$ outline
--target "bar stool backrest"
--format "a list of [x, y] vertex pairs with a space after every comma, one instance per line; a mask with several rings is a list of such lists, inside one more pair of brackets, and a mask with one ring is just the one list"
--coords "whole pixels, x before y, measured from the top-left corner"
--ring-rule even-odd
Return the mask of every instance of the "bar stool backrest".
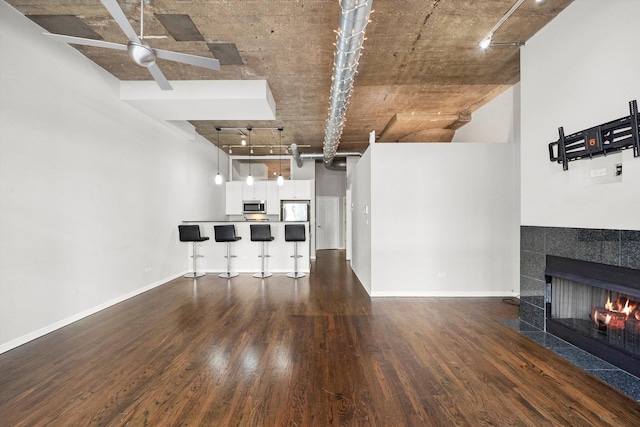
[[198, 242], [208, 240], [208, 237], [201, 237], [199, 225], [179, 225], [179, 235], [180, 241], [185, 242]]
[[221, 226], [214, 226], [215, 242], [229, 242], [239, 240], [236, 236], [235, 229], [235, 225], [225, 225]]
[[285, 241], [306, 241], [305, 232], [305, 228], [304, 224], [285, 224]]
[[251, 237], [251, 241], [273, 241], [274, 237], [271, 234], [271, 229], [269, 224], [251, 224], [250, 227]]

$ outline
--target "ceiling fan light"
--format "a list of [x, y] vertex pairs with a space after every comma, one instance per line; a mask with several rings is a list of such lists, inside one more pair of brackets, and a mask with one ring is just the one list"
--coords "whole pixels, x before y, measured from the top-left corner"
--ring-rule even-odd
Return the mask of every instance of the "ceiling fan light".
[[127, 46], [127, 50], [130, 57], [135, 63], [141, 66], [145, 67], [149, 67], [155, 64], [156, 56], [152, 48], [144, 42], [140, 43], [130, 41]]

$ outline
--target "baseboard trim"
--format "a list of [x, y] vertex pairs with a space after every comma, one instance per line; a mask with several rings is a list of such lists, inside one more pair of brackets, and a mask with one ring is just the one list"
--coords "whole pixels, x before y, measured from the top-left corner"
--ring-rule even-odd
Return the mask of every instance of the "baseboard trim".
[[83, 311], [17, 338], [0, 345], [0, 354], [6, 352], [61, 328], [98, 312], [126, 300], [157, 287], [167, 283], [188, 273], [189, 269], [177, 274], [153, 283], [101, 304]]
[[408, 291], [410, 292], [402, 291], [377, 292], [375, 291], [370, 293], [370, 297], [513, 297], [519, 295], [510, 291]]

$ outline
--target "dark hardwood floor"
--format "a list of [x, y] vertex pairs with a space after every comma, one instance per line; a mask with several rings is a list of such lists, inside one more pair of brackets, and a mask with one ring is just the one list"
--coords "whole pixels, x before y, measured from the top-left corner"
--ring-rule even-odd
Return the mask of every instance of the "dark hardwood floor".
[[296, 281], [279, 274], [262, 281], [247, 274], [227, 281], [211, 274], [199, 279], [179, 279], [100, 312], [0, 356], [0, 426], [82, 426], [86, 425], [173, 426], [317, 426], [340, 425], [373, 426], [589, 426], [640, 426], [640, 404], [502, 324], [498, 320], [518, 317], [518, 308], [504, 303], [498, 298], [369, 298], [343, 259], [343, 251], [320, 251], [311, 275]]

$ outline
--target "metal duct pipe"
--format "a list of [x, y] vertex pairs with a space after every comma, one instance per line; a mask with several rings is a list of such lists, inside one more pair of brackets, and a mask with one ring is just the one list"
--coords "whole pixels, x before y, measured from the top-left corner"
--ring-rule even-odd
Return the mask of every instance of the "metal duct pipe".
[[[337, 152], [336, 154], [335, 152], [335, 157], [349, 157], [356, 156], [361, 157], [363, 153], [357, 152]], [[312, 153], [308, 154], [300, 154], [301, 159], [315, 159], [324, 158], [323, 154], [317, 153]]]
[[294, 159], [298, 168], [301, 168], [303, 164], [303, 160], [301, 159], [301, 155], [295, 143], [292, 143], [290, 147], [293, 159]]
[[[299, 168], [302, 167], [303, 161], [305, 159], [317, 159], [325, 157], [323, 154], [317, 153], [301, 154], [298, 149], [296, 144], [294, 142], [290, 147], [291, 154], [296, 163]], [[332, 168], [333, 158], [331, 163], [326, 163], [325, 161], [324, 165], [329, 169], [338, 170], [346, 170], [346, 162], [340, 162], [334, 166], [336, 168]], [[333, 157], [345, 157], [356, 156], [361, 157], [363, 153], [357, 152], [344, 152], [340, 153], [335, 153]]]
[[346, 171], [347, 165], [346, 161], [336, 161], [334, 156], [331, 163], [330, 164], [324, 163], [325, 168], [330, 170], [339, 171]]
[[337, 34], [336, 51], [334, 55], [334, 65], [329, 110], [323, 146], [324, 165], [330, 165], [335, 156], [344, 125], [347, 105], [351, 94], [357, 66], [361, 53], [365, 30], [369, 20], [373, 0], [340, 0], [341, 14]]

